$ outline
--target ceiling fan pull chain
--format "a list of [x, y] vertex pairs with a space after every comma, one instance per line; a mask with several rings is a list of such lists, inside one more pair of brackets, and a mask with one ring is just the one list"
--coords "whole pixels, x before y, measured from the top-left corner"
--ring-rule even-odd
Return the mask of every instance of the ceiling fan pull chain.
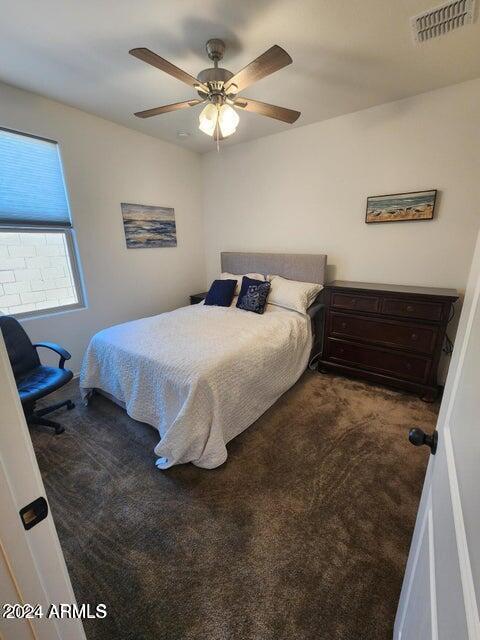
[[215, 134], [217, 153], [221, 152], [220, 151], [219, 138], [219, 126], [218, 117], [217, 120], [215, 128]]

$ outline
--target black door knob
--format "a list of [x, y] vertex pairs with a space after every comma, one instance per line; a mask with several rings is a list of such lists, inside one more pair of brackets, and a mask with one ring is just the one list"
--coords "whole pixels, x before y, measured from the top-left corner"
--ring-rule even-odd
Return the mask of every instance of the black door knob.
[[435, 430], [431, 435], [425, 433], [422, 429], [418, 428], [412, 428], [409, 432], [409, 436], [408, 436], [410, 443], [416, 446], [426, 445], [430, 447], [432, 455], [435, 455], [437, 449], [438, 439], [438, 432]]

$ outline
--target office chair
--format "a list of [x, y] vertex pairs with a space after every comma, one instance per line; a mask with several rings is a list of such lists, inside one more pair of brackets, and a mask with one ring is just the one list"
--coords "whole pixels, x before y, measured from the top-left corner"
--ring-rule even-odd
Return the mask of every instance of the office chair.
[[[21, 325], [13, 316], [0, 316], [0, 329], [3, 335], [27, 423], [41, 425], [53, 428], [56, 434], [64, 432], [64, 427], [58, 423], [43, 417], [64, 406], [69, 410], [73, 409], [75, 405], [71, 400], [66, 400], [35, 411], [35, 402], [68, 383], [73, 378], [73, 373], [69, 370], [64, 368], [65, 361], [71, 358], [71, 354], [55, 343], [47, 342], [32, 344], [27, 334]], [[55, 351], [60, 357], [58, 368], [41, 364], [37, 351], [40, 346]]]

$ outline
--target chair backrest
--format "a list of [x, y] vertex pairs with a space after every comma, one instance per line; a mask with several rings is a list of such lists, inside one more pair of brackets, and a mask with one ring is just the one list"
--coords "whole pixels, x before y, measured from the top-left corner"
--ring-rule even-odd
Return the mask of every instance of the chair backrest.
[[13, 371], [15, 379], [20, 378], [36, 367], [40, 365], [40, 361], [36, 350], [33, 346], [27, 334], [19, 322], [14, 318], [10, 316], [0, 316], [0, 329], [2, 332], [9, 358]]

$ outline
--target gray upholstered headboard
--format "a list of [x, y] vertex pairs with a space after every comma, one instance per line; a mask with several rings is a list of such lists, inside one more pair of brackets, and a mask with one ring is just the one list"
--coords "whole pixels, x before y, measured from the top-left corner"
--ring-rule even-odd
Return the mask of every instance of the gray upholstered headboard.
[[287, 279], [321, 284], [325, 284], [327, 255], [321, 254], [298, 254], [276, 253], [221, 252], [221, 271], [235, 274], [243, 274], [251, 272], [262, 273], [263, 275], [272, 274], [279, 275]]

